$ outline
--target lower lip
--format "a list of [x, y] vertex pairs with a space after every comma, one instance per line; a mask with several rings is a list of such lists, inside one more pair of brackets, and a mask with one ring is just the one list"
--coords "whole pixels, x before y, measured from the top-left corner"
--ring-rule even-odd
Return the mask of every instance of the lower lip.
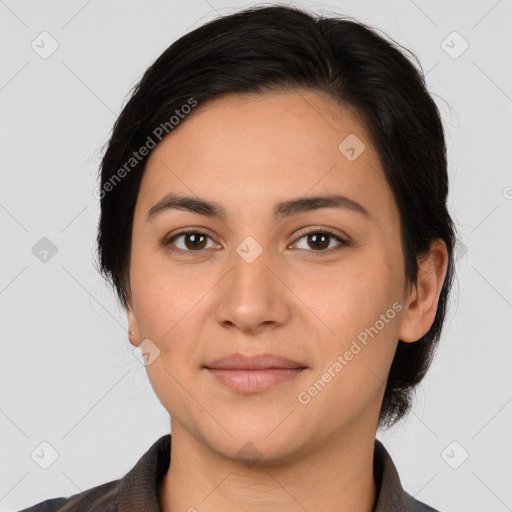
[[246, 370], [220, 369], [208, 369], [208, 371], [218, 379], [223, 384], [237, 392], [250, 393], [258, 392], [267, 390], [278, 384], [292, 380], [302, 372], [305, 368], [282, 369]]

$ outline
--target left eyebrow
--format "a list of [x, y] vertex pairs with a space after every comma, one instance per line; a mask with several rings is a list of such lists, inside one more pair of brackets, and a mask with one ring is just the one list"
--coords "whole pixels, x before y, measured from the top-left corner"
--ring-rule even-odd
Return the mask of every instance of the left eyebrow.
[[365, 217], [369, 220], [373, 218], [369, 211], [362, 205], [354, 200], [342, 195], [322, 195], [324, 196], [303, 197], [277, 204], [273, 212], [273, 216], [276, 220], [294, 215], [300, 213], [311, 211], [324, 208], [333, 208], [344, 209], [358, 213]]
[[[344, 209], [358, 213], [369, 220], [374, 218], [367, 209], [362, 205], [354, 200], [342, 195], [323, 195], [321, 196], [303, 197], [294, 199], [279, 203], [273, 208], [272, 214], [273, 218], [277, 220], [297, 214], [324, 208], [333, 208]], [[221, 205], [215, 202], [195, 197], [183, 196], [172, 193], [170, 193], [165, 196], [147, 212], [147, 222], [151, 221], [158, 214], [168, 210], [180, 210], [209, 217], [215, 217], [224, 220], [228, 217], [226, 209]]]

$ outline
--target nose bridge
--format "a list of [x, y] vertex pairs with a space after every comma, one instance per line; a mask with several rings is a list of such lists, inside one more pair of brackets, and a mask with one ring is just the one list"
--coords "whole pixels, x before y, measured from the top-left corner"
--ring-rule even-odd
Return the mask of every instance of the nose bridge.
[[253, 236], [248, 236], [237, 246], [232, 261], [233, 266], [232, 277], [231, 276], [233, 291], [243, 296], [258, 295], [260, 300], [266, 300], [271, 295], [278, 293], [271, 278], [274, 276], [268, 267], [272, 267], [273, 258], [271, 248], [260, 238], [260, 243]]
[[254, 238], [249, 236], [238, 245], [233, 253], [231, 261], [231, 271], [227, 277], [227, 283], [224, 287], [217, 306], [217, 320], [222, 323], [228, 322], [246, 330], [256, 329], [261, 323], [280, 323], [284, 322], [289, 312], [287, 301], [282, 283], [274, 274], [279, 272], [274, 269], [275, 261], [271, 249], [261, 244]]

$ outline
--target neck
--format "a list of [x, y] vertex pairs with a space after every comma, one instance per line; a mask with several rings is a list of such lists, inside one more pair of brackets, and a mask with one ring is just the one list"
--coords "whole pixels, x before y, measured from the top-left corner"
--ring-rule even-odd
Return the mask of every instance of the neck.
[[170, 467], [158, 487], [160, 506], [163, 512], [189, 511], [211, 512], [221, 510], [227, 512], [243, 510], [250, 512], [270, 509], [274, 512], [297, 510], [321, 510], [327, 512], [372, 512], [376, 499], [376, 486], [373, 474], [373, 459], [375, 430], [356, 428], [344, 435], [337, 434], [309, 453], [278, 463], [259, 463], [249, 468], [237, 460], [221, 456], [192, 436], [178, 423], [172, 422], [172, 453]]

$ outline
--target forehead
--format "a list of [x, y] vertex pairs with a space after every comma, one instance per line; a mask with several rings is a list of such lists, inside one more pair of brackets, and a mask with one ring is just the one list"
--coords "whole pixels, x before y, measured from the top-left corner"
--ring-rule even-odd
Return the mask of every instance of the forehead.
[[139, 194], [147, 210], [167, 192], [177, 192], [224, 200], [227, 206], [237, 203], [238, 208], [253, 209], [263, 205], [292, 197], [330, 193], [340, 193], [351, 197], [371, 210], [378, 212], [377, 216], [393, 215], [395, 206], [378, 157], [357, 114], [352, 108], [344, 106], [322, 93], [305, 89], [299, 90], [256, 94], [230, 95], [200, 104], [153, 150], [147, 162]]

